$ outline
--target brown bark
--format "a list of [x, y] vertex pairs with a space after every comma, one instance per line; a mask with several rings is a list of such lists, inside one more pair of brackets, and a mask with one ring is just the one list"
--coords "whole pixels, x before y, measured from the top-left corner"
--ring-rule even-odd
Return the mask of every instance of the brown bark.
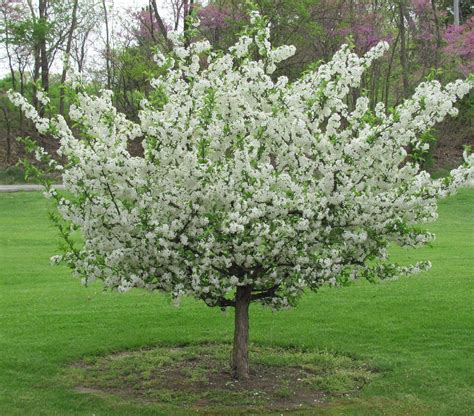
[[148, 8], [150, 23], [150, 32], [152, 40], [156, 43], [156, 39], [154, 33], [154, 29], [153, 16], [151, 6], [151, 4]]
[[12, 57], [10, 52], [9, 43], [9, 35], [10, 31], [9, 24], [9, 18], [8, 18], [6, 9], [3, 9], [4, 29], [5, 36], [4, 38], [4, 42], [5, 50], [7, 55], [11, 78], [12, 78], [12, 84], [13, 90], [17, 91], [16, 90], [16, 80], [15, 73], [12, 62]]
[[[19, 79], [20, 87], [19, 85], [20, 93], [23, 97], [25, 93], [25, 77], [24, 75], [26, 63], [22, 67], [20, 59], [18, 58], [18, 65]], [[20, 109], [19, 111], [19, 120], [20, 132], [20, 136], [23, 136], [24, 132], [23, 113]], [[18, 53], [17, 56], [18, 57]]]
[[400, 32], [399, 32], [392, 46], [392, 51], [390, 57], [388, 68], [386, 73], [385, 84], [385, 91], [384, 102], [386, 110], [388, 109], [389, 100], [390, 86], [390, 79], [392, 68], [394, 58], [397, 45], [400, 36]]
[[435, 0], [431, 0], [431, 4], [432, 8], [436, 34], [436, 44], [435, 61], [434, 63], [436, 68], [439, 64], [439, 55], [442, 43], [442, 39], [440, 30], [440, 26], [436, 2]]
[[67, 69], [69, 62], [69, 58], [72, 45], [73, 34], [76, 26], [77, 20], [77, 16], [78, 0], [74, 0], [72, 13], [71, 24], [68, 35], [65, 53], [65, 57], [64, 64], [61, 76], [60, 89], [60, 93], [59, 112], [62, 116], [64, 113], [64, 104], [65, 86], [64, 86], [66, 79]]
[[[46, 40], [46, 34], [43, 34], [40, 40], [40, 44], [39, 46], [40, 50], [41, 64], [41, 85], [44, 91], [48, 93], [49, 87], [49, 69], [47, 49]], [[46, 23], [47, 21], [47, 0], [39, 0], [39, 18]], [[40, 115], [44, 115], [44, 106], [40, 104], [39, 107], [39, 111]]]
[[7, 149], [6, 162], [8, 166], [10, 164], [11, 154], [11, 130], [8, 110], [4, 104], [2, 104], [2, 110], [4, 117], [6, 129], [6, 135]]
[[189, 16], [191, 16], [193, 11], [194, 4], [194, 0], [184, 0], [183, 3], [183, 31], [185, 38], [186, 46], [189, 46], [190, 41], [189, 30], [190, 29], [189, 24]]
[[77, 62], [77, 66], [78, 72], [82, 72], [83, 71], [84, 63], [86, 55], [86, 46], [88, 38], [92, 30], [92, 27], [88, 27], [84, 32], [80, 41], [76, 47], [75, 53], [75, 57]]
[[[36, 96], [37, 88], [37, 82], [39, 78], [41, 65], [40, 58], [40, 47], [38, 39], [34, 39], [33, 50], [34, 63], [33, 76], [33, 85], [32, 103], [35, 108], [38, 109], [38, 100]], [[32, 0], [28, 0], [27, 3], [29, 7], [32, 20], [34, 24], [36, 24], [37, 18], [34, 6]]]
[[408, 66], [406, 46], [406, 28], [405, 23], [406, 13], [405, 0], [400, 0], [398, 4], [399, 12], [399, 22], [400, 44], [400, 62], [402, 69], [403, 95], [404, 98], [408, 97], [409, 91], [408, 70]]
[[111, 90], [111, 63], [110, 65], [111, 55], [110, 40], [109, 25], [108, 14], [106, 2], [105, 0], [102, 0], [102, 4], [104, 13], [104, 17], [106, 33], [106, 54], [105, 58], [106, 62], [107, 80], [107, 89]]
[[249, 307], [251, 299], [251, 286], [242, 286], [237, 288], [235, 303], [235, 323], [233, 352], [232, 369], [234, 377], [240, 380], [248, 379], [249, 375], [248, 348], [249, 320]]
[[37, 45], [35, 45], [34, 48], [34, 59], [33, 80], [32, 87], [33, 91], [32, 98], [32, 103], [34, 107], [38, 110], [39, 102], [37, 98], [37, 82], [39, 78], [40, 72], [40, 56], [39, 49]]
[[163, 21], [159, 13], [157, 5], [156, 0], [150, 0], [151, 5], [160, 31], [162, 35], [169, 50], [173, 50], [173, 46], [167, 35], [167, 31]]

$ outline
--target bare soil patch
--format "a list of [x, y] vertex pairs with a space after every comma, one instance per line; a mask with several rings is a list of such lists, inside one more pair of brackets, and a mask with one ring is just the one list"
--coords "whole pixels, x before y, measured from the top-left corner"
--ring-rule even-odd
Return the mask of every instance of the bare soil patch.
[[305, 410], [314, 408], [334, 397], [345, 397], [354, 396], [376, 376], [376, 371], [368, 364], [345, 355], [285, 348], [251, 346], [251, 377], [244, 381], [234, 380], [230, 370], [230, 356], [231, 346], [226, 344], [201, 344], [176, 347], [161, 346], [151, 349], [121, 352], [105, 356], [88, 358], [74, 364], [66, 370], [65, 377], [73, 384], [75, 391], [87, 394], [115, 396], [127, 401], [137, 401], [149, 404], [156, 404], [165, 409], [188, 409], [190, 413], [223, 414], [238, 414], [244, 412], [270, 412]]

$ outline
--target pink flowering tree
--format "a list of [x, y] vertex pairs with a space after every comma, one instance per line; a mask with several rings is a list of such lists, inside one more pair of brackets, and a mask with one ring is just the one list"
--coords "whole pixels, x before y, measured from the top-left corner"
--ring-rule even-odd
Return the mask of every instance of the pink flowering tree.
[[474, 17], [470, 17], [463, 25], [449, 25], [444, 34], [444, 41], [447, 43], [444, 49], [445, 53], [454, 58], [459, 62], [459, 67], [464, 76], [474, 72]]
[[142, 41], [152, 41], [156, 42], [156, 39], [162, 36], [165, 36], [167, 32], [172, 30], [172, 26], [166, 23], [165, 22], [164, 26], [166, 33], [162, 33], [162, 28], [157, 19], [156, 15], [154, 14], [152, 9], [148, 7], [149, 8], [144, 8], [138, 11], [132, 11], [132, 17], [136, 24], [133, 33], [134, 36]]
[[439, 53], [441, 48], [442, 32], [441, 22], [445, 16], [437, 9], [433, 9], [431, 0], [411, 0], [411, 10], [407, 15], [409, 22], [408, 26], [413, 40], [416, 46], [416, 51], [418, 58], [422, 63], [423, 67], [439, 66]]
[[[419, 154], [427, 149], [423, 133], [447, 115], [456, 115], [454, 103], [470, 91], [473, 81], [456, 81], [444, 87], [435, 81], [421, 83], [412, 96], [387, 115], [381, 103], [371, 112], [367, 96], [358, 97], [354, 108], [349, 108], [344, 97], [360, 84], [364, 71], [386, 51], [388, 45], [382, 41], [360, 57], [344, 44], [330, 61], [291, 82], [284, 76], [271, 78], [278, 65], [296, 52], [293, 46], [272, 47], [268, 22], [253, 11], [249, 28], [226, 53], [215, 52], [207, 40], [186, 45], [180, 34], [168, 34], [174, 46], [172, 55], [155, 57], [164, 74], [151, 82], [156, 93], [151, 101], [143, 100], [139, 124], [129, 121], [113, 107], [109, 90], [97, 96], [78, 95], [77, 104], [71, 107], [69, 115], [80, 134], [74, 134], [61, 116], [45, 120], [21, 95], [11, 92], [9, 97], [36, 123], [38, 130], [56, 135], [60, 143], [59, 153], [68, 163], [60, 164], [38, 147], [35, 155], [51, 169], [61, 173], [67, 193], [59, 193], [45, 181], [46, 195], [56, 201], [59, 213], [56, 222], [65, 241], [65, 251], [51, 260], [68, 264], [85, 285], [100, 279], [106, 287], [124, 292], [134, 288], [163, 291], [178, 299], [189, 294], [211, 307], [235, 308], [235, 322], [232, 367], [236, 378], [248, 378], [249, 304], [256, 302], [278, 309], [293, 306], [306, 289], [316, 291], [324, 285], [345, 285], [357, 279], [391, 279], [427, 268], [427, 262], [402, 267], [390, 261], [388, 250], [390, 243], [413, 248], [427, 243], [435, 237], [418, 225], [436, 219], [437, 200], [452, 193], [474, 174], [474, 156], [465, 154], [465, 164], [443, 179], [434, 180], [406, 153]], [[127, 149], [130, 141], [143, 136], [144, 155], [132, 157]], [[70, 234], [79, 229], [83, 240], [79, 245]]]
[[360, 53], [364, 53], [381, 41], [387, 40], [387, 36], [383, 33], [384, 29], [384, 18], [382, 10], [377, 9], [371, 2], [364, 1], [355, 3], [352, 8], [341, 8], [339, 28], [336, 32], [339, 36], [344, 37], [350, 35], [353, 37], [356, 49]]
[[221, 30], [228, 26], [230, 17], [229, 12], [225, 8], [216, 6], [212, 3], [208, 5], [199, 9], [197, 15], [200, 21], [200, 26], [209, 30]]
[[201, 32], [205, 34], [208, 39], [214, 44], [218, 42], [222, 36], [225, 30], [229, 29], [230, 23], [233, 20], [230, 13], [226, 8], [217, 6], [217, 5], [211, 3], [206, 6], [199, 9], [197, 13], [200, 22], [199, 27]]

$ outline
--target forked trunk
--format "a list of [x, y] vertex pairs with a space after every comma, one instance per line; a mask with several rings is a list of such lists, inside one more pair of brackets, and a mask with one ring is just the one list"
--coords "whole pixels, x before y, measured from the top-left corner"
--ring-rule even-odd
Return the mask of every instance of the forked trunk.
[[239, 288], [238, 286], [235, 301], [235, 328], [234, 333], [233, 356], [232, 364], [233, 376], [239, 380], [243, 380], [249, 378], [248, 347], [249, 321], [249, 307], [251, 295], [251, 286], [244, 286]]

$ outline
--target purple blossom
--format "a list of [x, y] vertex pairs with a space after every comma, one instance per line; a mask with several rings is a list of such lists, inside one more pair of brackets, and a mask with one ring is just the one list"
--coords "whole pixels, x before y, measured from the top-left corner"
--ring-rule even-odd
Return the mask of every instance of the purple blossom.
[[224, 28], [228, 25], [228, 20], [230, 16], [228, 12], [224, 9], [220, 8], [213, 4], [209, 4], [199, 10], [197, 14], [200, 21], [201, 27], [209, 29], [216, 30]]
[[372, 47], [382, 40], [387, 40], [385, 36], [382, 33], [381, 16], [369, 9], [370, 5], [362, 3], [355, 7], [351, 12], [347, 9], [340, 10], [345, 14], [341, 18], [341, 23], [348, 22], [349, 26], [336, 29], [335, 33], [340, 36], [346, 36], [350, 34], [353, 36], [356, 48], [359, 52], [363, 53], [367, 51]]
[[[439, 65], [440, 63], [435, 60], [440, 57], [437, 51], [438, 45], [436, 22], [434, 18], [432, 5], [430, 0], [411, 0], [410, 5], [411, 7], [409, 13], [407, 13], [408, 25], [412, 38], [417, 45], [417, 49], [421, 60], [425, 66]], [[444, 12], [437, 11], [437, 18], [440, 23], [443, 19]]]
[[[135, 36], [142, 39], [152, 39], [152, 33], [160, 33], [160, 28], [158, 23], [153, 13], [150, 13], [150, 9], [145, 8], [141, 10], [133, 13], [133, 18], [137, 20], [138, 26], [135, 30]], [[166, 32], [172, 30], [171, 26], [164, 21]]]
[[426, 14], [428, 10], [429, 10], [431, 6], [430, 4], [430, 0], [411, 0], [411, 6], [415, 14], [419, 15]]
[[443, 36], [446, 43], [444, 50], [445, 53], [453, 57], [457, 57], [461, 60], [460, 69], [465, 75], [474, 72], [474, 15], [462, 25], [449, 25]]

